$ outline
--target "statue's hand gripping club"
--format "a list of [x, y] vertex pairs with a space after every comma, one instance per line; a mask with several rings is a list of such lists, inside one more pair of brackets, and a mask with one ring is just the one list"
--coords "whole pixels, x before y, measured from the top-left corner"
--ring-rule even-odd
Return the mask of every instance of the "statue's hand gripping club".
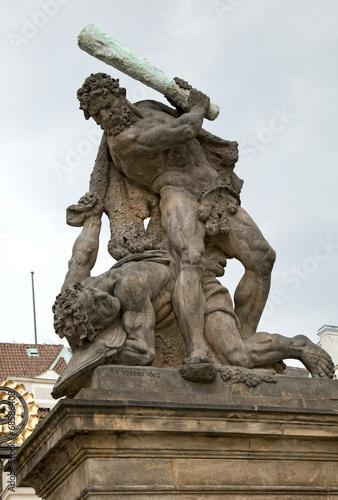
[[[169, 77], [163, 72], [143, 58], [134, 53], [118, 41], [101, 30], [93, 24], [90, 24], [82, 29], [78, 37], [78, 43], [80, 48], [95, 57], [113, 67], [159, 92], [173, 102], [179, 105], [183, 102], [188, 104], [190, 90], [177, 84], [175, 80]], [[206, 118], [210, 120], [216, 119], [219, 113], [219, 107], [215, 104], [210, 103], [209, 110]]]

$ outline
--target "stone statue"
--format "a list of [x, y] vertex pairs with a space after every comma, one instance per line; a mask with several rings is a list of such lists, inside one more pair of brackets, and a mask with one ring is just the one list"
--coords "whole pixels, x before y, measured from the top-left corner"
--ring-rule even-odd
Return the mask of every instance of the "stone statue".
[[[74, 352], [63, 376], [57, 381], [52, 393], [55, 398], [65, 395], [73, 397], [83, 385], [94, 368], [103, 364], [117, 364], [134, 366], [151, 365], [155, 357], [155, 326], [172, 312], [172, 297], [179, 272], [179, 264], [168, 251], [160, 250], [150, 250], [123, 258], [108, 271], [96, 277], [90, 277], [90, 271], [94, 264], [99, 244], [99, 237], [103, 204], [89, 192], [75, 205], [68, 209], [68, 222], [74, 222], [71, 215], [81, 213], [83, 228], [75, 243], [64, 285], [53, 306], [55, 331], [62, 337], [66, 337]], [[202, 288], [206, 298], [204, 309], [204, 332], [206, 341], [213, 354], [215, 369], [228, 364], [249, 368], [270, 366], [288, 357], [301, 360], [314, 377], [332, 377], [333, 364], [328, 354], [301, 334], [291, 338], [259, 331], [247, 339], [242, 338], [240, 324], [232, 309], [231, 299], [227, 290], [213, 277], [214, 263], [206, 276], [202, 280]], [[213, 372], [204, 368], [203, 374], [189, 371], [182, 373], [187, 379], [201, 382], [210, 382], [214, 380]], [[213, 257], [222, 265], [222, 254], [215, 248]]]
[[[201, 128], [204, 117], [213, 120], [218, 116], [219, 106], [210, 103], [209, 98], [193, 89], [182, 80], [172, 79], [145, 59], [136, 54], [91, 23], [81, 31], [78, 38], [80, 48], [97, 58], [160, 92], [176, 107], [176, 111], [157, 102], [143, 101], [134, 106], [126, 100], [126, 89], [119, 89], [118, 82], [104, 75], [91, 75], [77, 94], [87, 120], [92, 116], [105, 132], [110, 154], [118, 170], [135, 183], [161, 195], [161, 223], [174, 250], [180, 257], [181, 265], [180, 274], [174, 296], [174, 306], [188, 346], [190, 360], [206, 359], [205, 348], [201, 339], [201, 329], [195, 316], [185, 321], [181, 312], [183, 306], [185, 315], [189, 314], [190, 301], [183, 305], [182, 295], [192, 280], [194, 284], [190, 288], [191, 303], [202, 305], [202, 296], [195, 275], [200, 277], [203, 272], [203, 237], [220, 235], [222, 250], [228, 257], [237, 259], [244, 265], [245, 273], [235, 293], [235, 311], [241, 323], [243, 334], [246, 338], [255, 332], [269, 293], [271, 272], [275, 258], [275, 254], [254, 222], [239, 205], [239, 195], [242, 183], [233, 172], [237, 157], [237, 143], [229, 143], [204, 132]], [[109, 123], [107, 111], [109, 104], [114, 111], [116, 124]], [[183, 211], [185, 222], [180, 221], [178, 230], [173, 228]], [[133, 162], [133, 155], [141, 155], [142, 161]], [[147, 176], [141, 166], [147, 164]], [[196, 241], [191, 249], [191, 242], [195, 237]], [[121, 106], [125, 110], [122, 117]]]
[[202, 93], [192, 90], [188, 102], [190, 111], [177, 116], [173, 110], [153, 101], [143, 101], [134, 106], [125, 99], [125, 89], [120, 89], [117, 81], [104, 74], [97, 74], [88, 78], [77, 94], [86, 118], [92, 117], [103, 129], [109, 152], [115, 168], [136, 185], [141, 186], [153, 193], [160, 195], [161, 224], [167, 236], [171, 250], [177, 257], [180, 269], [173, 295], [173, 306], [182, 332], [188, 347], [188, 362], [208, 362], [207, 348], [203, 339], [203, 295], [200, 282], [205, 270], [205, 236], [218, 238], [221, 249], [229, 258], [236, 257], [245, 266], [245, 274], [236, 291], [235, 298], [235, 311], [242, 326], [243, 335], [247, 337], [255, 332], [269, 292], [270, 274], [274, 260], [274, 253], [253, 221], [239, 205], [239, 190], [233, 181], [234, 174], [224, 179], [210, 163], [197, 138], [201, 131], [202, 122], [209, 105], [209, 99]]
[[[238, 157], [237, 144], [216, 137], [202, 129], [203, 119], [214, 115], [208, 97], [182, 80], [174, 79], [177, 90], [166, 95], [174, 108], [149, 99], [133, 104], [126, 99], [126, 89], [120, 87], [119, 82], [103, 72], [87, 78], [77, 94], [86, 119], [92, 118], [103, 129], [103, 136], [91, 178], [89, 192], [67, 210], [67, 224], [84, 228], [75, 243], [62, 291], [53, 306], [55, 331], [62, 337], [66, 337], [75, 353], [63, 376], [56, 384], [53, 393], [55, 397], [75, 394], [95, 367], [101, 364], [148, 365], [156, 362], [156, 332], [171, 313], [177, 334], [183, 338], [180, 374], [186, 379], [202, 383], [213, 382], [218, 367], [228, 364], [249, 368], [270, 366], [281, 361], [284, 357], [300, 359], [315, 377], [333, 377], [333, 362], [326, 353], [302, 335], [290, 339], [256, 330], [269, 293], [271, 272], [276, 255], [254, 222], [240, 205], [240, 194], [242, 183], [233, 170]], [[90, 277], [97, 255], [102, 213], [109, 217], [111, 233], [108, 250], [117, 263], [108, 271], [97, 277]], [[215, 278], [222, 275], [228, 258], [235, 258], [243, 264], [245, 271], [234, 295], [235, 310], [228, 292]], [[124, 57], [122, 66], [127, 68], [127, 56], [123, 51]], [[158, 85], [159, 74], [151, 68]], [[150, 222], [145, 229], [144, 220], [148, 218]]]

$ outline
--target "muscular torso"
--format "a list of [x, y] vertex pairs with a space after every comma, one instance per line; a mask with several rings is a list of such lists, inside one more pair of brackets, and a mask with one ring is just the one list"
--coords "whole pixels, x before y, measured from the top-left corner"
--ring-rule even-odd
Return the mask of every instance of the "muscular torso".
[[[116, 288], [123, 277], [130, 276], [135, 276], [145, 284], [147, 284], [147, 292], [153, 306], [157, 322], [165, 318], [172, 310], [172, 301], [171, 303], [172, 292], [176, 279], [177, 271], [174, 263], [163, 264], [146, 260], [137, 262], [132, 261], [124, 264], [118, 268], [113, 268], [106, 272], [96, 277], [89, 277], [83, 281], [83, 285], [96, 288], [113, 296], [115, 296], [121, 300], [121, 297], [116, 292]], [[135, 310], [140, 309], [135, 296], [134, 302]], [[130, 292], [132, 297], [133, 292], [132, 289]], [[123, 300], [121, 302], [123, 309]]]
[[[165, 112], [155, 104], [146, 101], [138, 106], [144, 118], [137, 121], [117, 136], [108, 138], [108, 143], [111, 155], [117, 168], [121, 170], [129, 179], [154, 192], [158, 193], [163, 186], [174, 186], [186, 189], [192, 193], [196, 194], [206, 189], [216, 187], [218, 183], [218, 175], [208, 162], [204, 152], [196, 139], [173, 145], [161, 151], [156, 151], [156, 134], [152, 136], [152, 131], [157, 124], [166, 127], [171, 125], [176, 118]], [[142, 145], [142, 134], [146, 134], [150, 147], [145, 149]], [[154, 141], [155, 151], [151, 147], [152, 137]]]

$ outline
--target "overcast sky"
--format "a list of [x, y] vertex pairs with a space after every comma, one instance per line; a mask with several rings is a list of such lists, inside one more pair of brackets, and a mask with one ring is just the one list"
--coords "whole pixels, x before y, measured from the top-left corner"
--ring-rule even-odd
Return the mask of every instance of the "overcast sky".
[[[73, 243], [80, 230], [65, 225], [65, 209], [88, 190], [89, 177], [94, 163], [99, 139], [98, 128], [93, 122], [86, 122], [78, 106], [76, 91], [90, 73], [102, 71], [119, 78], [131, 101], [150, 98], [166, 101], [161, 95], [148, 89], [80, 50], [77, 45], [77, 35], [85, 25], [92, 22], [170, 75], [182, 77], [209, 95], [222, 109], [216, 122], [205, 122], [206, 129], [226, 139], [239, 141], [240, 158], [236, 173], [245, 180], [241, 205], [247, 210], [277, 253], [269, 301], [259, 329], [289, 335], [304, 333], [317, 343], [316, 331], [324, 324], [338, 325], [337, 291], [338, 245], [337, 184], [338, 148], [337, 144], [338, 64], [338, 2], [334, 0], [91, 0], [0, 0], [1, 52], [1, 212], [0, 245], [2, 286], [1, 290], [0, 341], [34, 342], [30, 272], [34, 270], [38, 336], [39, 343], [60, 343], [53, 331], [51, 307], [62, 284]], [[106, 250], [108, 231], [104, 228], [99, 258], [92, 274], [97, 274], [109, 268], [113, 263]], [[232, 293], [242, 273], [242, 265], [230, 260], [223, 282]]]

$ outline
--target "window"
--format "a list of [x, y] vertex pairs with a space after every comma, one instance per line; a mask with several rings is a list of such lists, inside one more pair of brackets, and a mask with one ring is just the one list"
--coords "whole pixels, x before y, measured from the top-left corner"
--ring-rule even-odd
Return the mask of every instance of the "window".
[[27, 348], [27, 352], [30, 357], [37, 357], [39, 356], [38, 349], [34, 347], [30, 347], [32, 348]]

